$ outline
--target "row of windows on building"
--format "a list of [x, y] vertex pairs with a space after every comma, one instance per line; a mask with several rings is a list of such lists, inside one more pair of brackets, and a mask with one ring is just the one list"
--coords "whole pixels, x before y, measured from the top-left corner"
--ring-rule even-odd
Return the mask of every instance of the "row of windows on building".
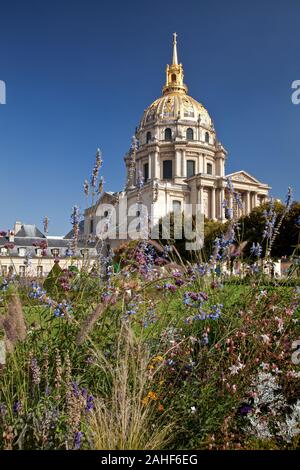
[[[6, 276], [9, 274], [13, 273], [15, 269], [13, 266], [1, 265], [1, 272], [2, 276]], [[22, 265], [20, 265], [18, 269], [18, 272], [19, 276], [24, 277], [26, 274], [26, 266]], [[36, 274], [38, 277], [42, 277], [44, 273], [43, 268], [43, 266], [37, 266], [36, 269]]]
[[[164, 160], [163, 163], [163, 179], [172, 179], [173, 177], [173, 164], [172, 160]], [[195, 175], [196, 174], [195, 169], [195, 160], [187, 160], [186, 165], [186, 177], [189, 178]], [[145, 183], [149, 178], [149, 164], [145, 163], [143, 167], [143, 176]], [[211, 175], [213, 174], [213, 166], [211, 163], [207, 163], [206, 166], [206, 174]]]
[[[58, 257], [62, 255], [63, 255], [67, 256], [69, 252], [69, 248], [64, 251], [57, 248], [53, 248], [55, 249], [51, 249], [51, 255], [54, 257]], [[27, 256], [27, 249], [23, 247], [17, 248], [18, 256], [23, 257]], [[4, 247], [0, 247], [0, 255], [4, 256], [8, 256], [9, 252], [8, 248]], [[43, 250], [38, 248], [36, 249], [35, 250], [35, 255], [38, 256], [42, 256], [43, 252]], [[83, 256], [87, 254], [88, 249], [83, 249], [82, 248], [81, 253]]]
[[[172, 132], [171, 128], [166, 128], [164, 132], [164, 140], [167, 141], [172, 141]], [[191, 141], [195, 140], [194, 139], [194, 131], [192, 128], [188, 128], [186, 131], [186, 140]], [[148, 131], [146, 135], [146, 142], [147, 144], [151, 142], [152, 138], [152, 135], [150, 131]], [[210, 142], [210, 137], [209, 132], [206, 132], [204, 138], [205, 142], [208, 143]]]

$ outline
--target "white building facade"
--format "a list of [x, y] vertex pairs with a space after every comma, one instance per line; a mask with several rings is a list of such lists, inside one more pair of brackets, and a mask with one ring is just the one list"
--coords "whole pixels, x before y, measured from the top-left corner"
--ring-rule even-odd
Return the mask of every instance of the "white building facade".
[[225, 221], [225, 213], [223, 202], [226, 196], [225, 191], [227, 178], [230, 177], [235, 191], [239, 193], [243, 207], [237, 207], [232, 199], [228, 200], [228, 207], [235, 211], [237, 216], [249, 214], [254, 208], [267, 201], [270, 187], [243, 170], [226, 175], [224, 170], [228, 152], [218, 140], [212, 119], [205, 107], [188, 94], [188, 89], [184, 82], [183, 66], [178, 61], [176, 32], [174, 34], [172, 64], [166, 67], [166, 83], [162, 91], [162, 96], [154, 101], [145, 111], [136, 132], [130, 149], [124, 158], [126, 167], [126, 185], [124, 191], [117, 193], [105, 193], [96, 206], [87, 210], [85, 219], [85, 236], [91, 235], [90, 226], [97, 227], [91, 220], [97, 213], [97, 208], [102, 202], [116, 204], [126, 197], [128, 207], [141, 203], [147, 206], [149, 213], [157, 220], [173, 211], [183, 210], [185, 204], [197, 205], [207, 219]]

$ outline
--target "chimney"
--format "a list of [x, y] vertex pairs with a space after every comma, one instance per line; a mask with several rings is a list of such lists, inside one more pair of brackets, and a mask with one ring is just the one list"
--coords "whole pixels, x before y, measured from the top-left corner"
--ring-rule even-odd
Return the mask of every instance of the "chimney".
[[14, 231], [10, 230], [9, 229], [8, 235], [9, 241], [10, 243], [14, 243], [14, 239], [15, 235]]
[[14, 227], [14, 234], [17, 235], [17, 233], [21, 230], [22, 226], [22, 223], [20, 221], [16, 221]]

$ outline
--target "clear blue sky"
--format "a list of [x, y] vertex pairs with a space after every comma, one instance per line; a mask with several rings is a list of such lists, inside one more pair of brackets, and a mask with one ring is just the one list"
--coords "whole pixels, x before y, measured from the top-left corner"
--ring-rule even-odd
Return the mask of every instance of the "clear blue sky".
[[207, 107], [214, 121], [218, 136], [229, 152], [227, 172], [244, 169], [271, 185], [273, 196], [283, 198], [288, 185], [294, 186], [296, 198], [300, 199], [299, 179], [300, 107], [291, 103], [291, 82], [300, 78], [300, 0], [243, 0], [146, 1], [46, 0], [12, 0], [0, 3], [0, 79], [7, 83], [7, 105], [0, 105], [0, 229], [10, 228], [16, 219], [42, 226], [43, 215], [50, 217], [50, 234], [64, 234], [70, 229], [69, 216], [72, 205], [79, 204], [84, 209], [82, 182], [90, 175], [97, 145], [103, 150], [105, 190], [118, 190], [123, 187], [125, 175], [123, 157], [129, 146], [131, 137], [144, 109], [160, 95], [165, 78], [165, 66], [171, 59], [171, 41], [174, 30], [178, 33], [179, 59], [184, 64], [185, 78], [191, 95]]

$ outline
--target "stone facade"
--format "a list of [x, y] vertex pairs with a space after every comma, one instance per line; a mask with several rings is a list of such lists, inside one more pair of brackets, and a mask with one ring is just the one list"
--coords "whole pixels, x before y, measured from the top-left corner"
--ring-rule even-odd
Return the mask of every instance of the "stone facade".
[[[118, 193], [106, 193], [98, 204], [123, 198], [126, 194], [128, 207], [142, 201], [152, 212], [152, 217], [157, 220], [185, 204], [198, 205], [207, 219], [226, 221], [223, 204], [227, 179], [230, 177], [235, 191], [239, 192], [242, 202], [242, 208], [235, 207], [232, 200], [228, 200], [228, 206], [239, 215], [250, 213], [252, 209], [268, 200], [269, 186], [242, 170], [229, 175], [225, 175], [225, 165], [228, 152], [218, 140], [212, 119], [204, 106], [188, 95], [188, 90], [183, 80], [184, 76], [182, 64], [178, 64], [177, 41], [176, 34], [174, 34], [172, 65], [168, 65], [166, 71], [166, 83], [161, 97], [157, 99], [145, 110], [140, 123], [133, 138], [131, 147], [124, 157], [126, 168], [126, 182], [125, 191]], [[97, 206], [86, 212], [85, 235], [89, 235], [90, 220], [97, 212]], [[143, 180], [143, 186], [141, 190], [141, 180]]]

